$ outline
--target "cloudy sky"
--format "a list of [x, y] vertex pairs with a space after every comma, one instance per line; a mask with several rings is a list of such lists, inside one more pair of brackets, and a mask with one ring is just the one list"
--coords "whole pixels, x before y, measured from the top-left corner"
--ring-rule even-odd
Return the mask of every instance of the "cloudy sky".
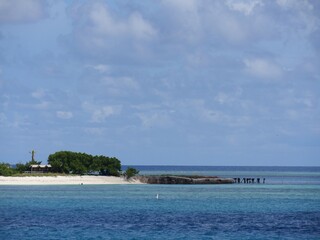
[[0, 162], [24, 162], [31, 159], [29, 152], [35, 148], [37, 159], [46, 162], [48, 155], [57, 151], [66, 150], [118, 157], [125, 164], [192, 165], [291, 165], [320, 166], [320, 1], [316, 0], [166, 0], [152, 1], [144, 0], [96, 1], [48, 0], [0, 0]]

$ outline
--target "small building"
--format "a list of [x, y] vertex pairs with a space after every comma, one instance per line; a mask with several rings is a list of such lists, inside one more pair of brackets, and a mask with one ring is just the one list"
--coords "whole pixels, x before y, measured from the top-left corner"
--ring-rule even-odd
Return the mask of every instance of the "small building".
[[49, 164], [47, 165], [31, 165], [30, 168], [30, 173], [45, 173], [50, 172], [51, 168], [51, 165]]

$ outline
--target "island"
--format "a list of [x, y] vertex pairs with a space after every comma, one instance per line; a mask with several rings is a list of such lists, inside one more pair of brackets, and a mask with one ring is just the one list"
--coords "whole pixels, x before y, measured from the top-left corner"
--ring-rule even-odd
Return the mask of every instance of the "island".
[[126, 171], [122, 171], [122, 166], [120, 160], [115, 157], [109, 157], [100, 155], [96, 156], [84, 153], [65, 151], [60, 151], [49, 155], [47, 160], [48, 164], [40, 164], [43, 162], [35, 160], [35, 152], [33, 149], [31, 161], [24, 164], [20, 163], [13, 165], [5, 163], [0, 163], [0, 185], [61, 185], [76, 184], [80, 185], [93, 184], [229, 184], [234, 183], [234, 179], [230, 178], [222, 178], [215, 176], [169, 175], [139, 175], [139, 170], [131, 167], [126, 167]]

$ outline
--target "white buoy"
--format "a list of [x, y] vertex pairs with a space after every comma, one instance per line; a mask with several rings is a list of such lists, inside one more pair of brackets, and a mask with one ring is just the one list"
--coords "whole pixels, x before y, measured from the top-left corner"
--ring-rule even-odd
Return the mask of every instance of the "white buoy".
[[159, 199], [159, 194], [157, 194], [156, 197], [156, 199]]

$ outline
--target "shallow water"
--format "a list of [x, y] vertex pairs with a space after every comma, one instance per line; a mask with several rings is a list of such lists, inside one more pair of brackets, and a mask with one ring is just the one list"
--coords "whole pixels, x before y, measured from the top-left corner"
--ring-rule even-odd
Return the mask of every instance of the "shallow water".
[[320, 184], [320, 167], [284, 167], [242, 166], [135, 166], [135, 168], [139, 169], [141, 174], [150, 175], [164, 174], [183, 175], [194, 175], [215, 176], [237, 178], [260, 178], [261, 180], [264, 178], [268, 184], [314, 184]]
[[[320, 185], [288, 185], [262, 184], [258, 185], [242, 184], [233, 185], [111, 185], [55, 186], [0, 186], [0, 239], [320, 239]], [[159, 199], [155, 198], [159, 193]]]

